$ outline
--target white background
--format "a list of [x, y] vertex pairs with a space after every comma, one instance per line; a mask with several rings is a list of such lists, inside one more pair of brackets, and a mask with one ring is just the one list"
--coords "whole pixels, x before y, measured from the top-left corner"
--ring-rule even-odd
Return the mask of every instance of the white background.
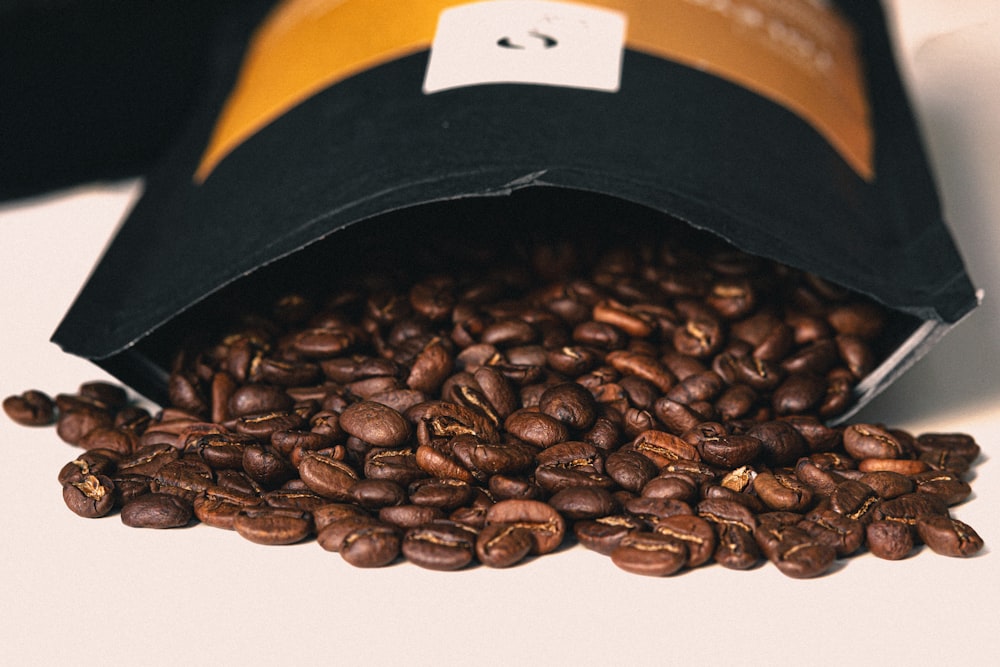
[[[0, 418], [0, 506], [0, 664], [255, 665], [310, 660], [325, 664], [842, 664], [991, 664], [1000, 651], [1000, 579], [996, 560], [1000, 542], [1000, 381], [1000, 158], [1000, 3], [988, 0], [897, 0], [888, 4], [899, 32], [900, 55], [943, 196], [947, 218], [977, 286], [985, 289], [985, 303], [909, 373], [865, 410], [863, 417], [920, 432], [961, 430], [973, 434], [984, 447], [971, 500], [953, 511], [982, 534], [988, 547], [971, 560], [950, 559], [927, 552], [894, 564], [867, 555], [849, 560], [833, 575], [806, 581], [791, 580], [769, 566], [745, 573], [711, 566], [662, 580], [623, 574], [603, 557], [577, 547], [503, 572], [480, 568], [458, 573], [433, 573], [405, 564], [375, 571], [354, 569], [313, 543], [289, 547], [257, 547], [231, 533], [203, 527], [163, 532], [125, 528], [117, 518], [84, 521], [65, 509], [55, 474], [75, 453], [49, 430], [25, 429]], [[85, 361], [64, 354], [47, 341], [139, 189], [137, 181], [77, 189], [0, 207], [0, 396], [36, 387], [52, 393], [74, 390], [82, 381], [106, 377]]]

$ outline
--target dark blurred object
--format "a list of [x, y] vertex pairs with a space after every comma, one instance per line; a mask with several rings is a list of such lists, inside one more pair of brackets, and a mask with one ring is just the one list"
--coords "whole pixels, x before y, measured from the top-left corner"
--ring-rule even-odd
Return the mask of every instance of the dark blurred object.
[[140, 175], [172, 140], [208, 77], [215, 27], [240, 1], [231, 0], [0, 0], [0, 200], [22, 197], [90, 181]]

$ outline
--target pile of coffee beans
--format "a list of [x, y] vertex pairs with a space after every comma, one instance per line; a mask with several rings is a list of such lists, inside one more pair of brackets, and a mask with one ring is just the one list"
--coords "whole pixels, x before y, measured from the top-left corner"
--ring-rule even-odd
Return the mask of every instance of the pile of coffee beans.
[[290, 544], [312, 539], [357, 567], [380, 567], [404, 560], [433, 570], [510, 566], [575, 543], [604, 554], [626, 571], [658, 577], [712, 563], [745, 570], [769, 561], [792, 578], [826, 573], [837, 560], [866, 552], [885, 559], [905, 559], [924, 545], [943, 555], [970, 556], [983, 546], [977, 532], [948, 513], [972, 493], [967, 480], [980, 448], [971, 436], [952, 433], [913, 434], [879, 424], [829, 425], [852, 405], [855, 385], [882, 360], [888, 313], [872, 302], [803, 272], [740, 252], [715, 240], [670, 239], [603, 249], [593, 262], [579, 262], [571, 244], [539, 244], [517, 257], [489, 258], [474, 269], [435, 270], [394, 280], [375, 270], [324, 295], [290, 291], [230, 323], [206, 344], [177, 351], [169, 379], [170, 404], [155, 415], [131, 402], [122, 386], [88, 382], [75, 392], [53, 396], [33, 390], [4, 400], [5, 413], [23, 425], [55, 424], [60, 439], [83, 449], [58, 475], [66, 505], [80, 517], [118, 515], [129, 527], [170, 528], [198, 522], [232, 531], [257, 544]]

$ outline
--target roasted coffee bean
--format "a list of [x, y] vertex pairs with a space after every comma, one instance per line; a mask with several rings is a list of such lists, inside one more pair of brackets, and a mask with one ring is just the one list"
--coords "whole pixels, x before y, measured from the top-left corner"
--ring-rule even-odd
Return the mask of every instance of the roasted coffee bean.
[[758, 514], [766, 512], [769, 508], [755, 495], [749, 492], [752, 490], [749, 484], [740, 491], [724, 486], [721, 484], [710, 484], [704, 485], [701, 489], [701, 495], [704, 500], [717, 499], [735, 502], [747, 508], [753, 513]]
[[153, 492], [180, 496], [190, 501], [199, 493], [213, 485], [214, 479], [214, 474], [211, 468], [199, 459], [179, 459], [162, 465], [152, 476], [151, 488]]
[[764, 448], [762, 441], [751, 435], [731, 434], [704, 435], [696, 438], [696, 445], [700, 458], [707, 463], [725, 468], [737, 468], [749, 464], [757, 458]]
[[216, 471], [216, 481], [219, 486], [226, 489], [250, 495], [258, 495], [264, 491], [263, 487], [256, 482], [242, 470], [221, 469]]
[[[157, 414], [129, 405], [126, 390], [106, 382], [87, 383], [51, 399], [34, 391], [7, 398], [4, 408], [16, 422], [55, 425], [58, 436], [87, 450], [58, 474], [68, 506], [92, 517], [137, 503], [193, 502], [194, 515], [205, 524], [240, 530], [263, 543], [288, 543], [315, 533], [321, 546], [362, 567], [382, 566], [403, 556], [424, 567], [453, 570], [478, 560], [496, 568], [557, 549], [570, 528], [584, 546], [609, 554], [626, 569], [660, 575], [714, 559], [727, 568], [748, 569], [760, 562], [761, 550], [790, 577], [816, 576], [829, 570], [833, 559], [859, 552], [866, 532], [873, 554], [902, 558], [920, 538], [919, 525], [947, 552], [969, 552], [976, 548], [968, 530], [950, 522], [948, 507], [970, 497], [966, 474], [981, 453], [973, 437], [957, 433], [912, 434], [878, 424], [828, 425], [855, 404], [858, 386], [893, 342], [878, 338], [887, 328], [886, 310], [823, 279], [752, 257], [688, 230], [671, 230], [669, 245], [643, 236], [634, 248], [565, 242], [538, 246], [520, 237], [517, 252], [470, 245], [453, 254], [446, 243], [411, 262], [379, 261], [371, 274], [352, 276], [352, 286], [325, 295], [310, 289], [267, 299], [206, 345], [175, 352], [166, 389], [170, 402]], [[445, 260], [450, 270], [423, 264], [433, 257]]]
[[346, 537], [357, 529], [377, 523], [376, 519], [366, 513], [341, 516], [326, 522], [322, 529], [317, 530], [317, 542], [324, 550], [338, 553]]
[[938, 449], [919, 453], [919, 460], [927, 464], [929, 469], [938, 470], [947, 470], [960, 475], [967, 473], [970, 469], [972, 462], [968, 457], [943, 449]]
[[446, 518], [444, 512], [439, 508], [424, 505], [408, 504], [381, 507], [378, 512], [378, 519], [384, 522], [404, 529], [408, 529], [437, 520]]
[[368, 510], [377, 511], [384, 507], [403, 504], [407, 498], [405, 490], [400, 484], [387, 480], [376, 480], [364, 479], [358, 481], [351, 486], [351, 494], [356, 503]]
[[473, 473], [459, 462], [452, 452], [451, 441], [431, 444], [423, 444], [418, 447], [415, 453], [417, 465], [425, 472], [432, 477], [460, 480], [467, 483], [472, 482], [474, 478]]
[[659, 469], [651, 459], [639, 452], [620, 450], [609, 454], [605, 462], [605, 468], [607, 475], [613, 479], [619, 486], [628, 491], [639, 493], [658, 474]]
[[843, 442], [845, 450], [852, 456], [859, 459], [872, 458], [890, 459], [901, 458], [904, 454], [902, 445], [898, 439], [888, 431], [878, 426], [870, 424], [852, 424], [844, 429]]
[[535, 500], [515, 500], [500, 501], [488, 509], [486, 520], [488, 525], [499, 523], [518, 526], [526, 529], [531, 533], [533, 541], [532, 553], [542, 555], [549, 553], [559, 547], [565, 537], [566, 523], [562, 516], [551, 505]]
[[801, 457], [808, 453], [804, 438], [794, 426], [786, 421], [769, 421], [755, 424], [745, 433], [761, 442], [761, 456], [766, 464], [775, 467], [792, 465]]
[[791, 373], [774, 389], [772, 400], [775, 412], [779, 415], [802, 414], [814, 410], [823, 400], [826, 396], [827, 386], [826, 377], [817, 374], [807, 373]]
[[628, 514], [638, 517], [648, 524], [654, 527], [662, 520], [677, 515], [691, 515], [694, 511], [688, 503], [676, 499], [668, 498], [633, 497], [623, 503], [623, 508]]
[[526, 478], [514, 477], [501, 474], [497, 474], [490, 477], [488, 481], [488, 489], [491, 495], [497, 500], [519, 499], [530, 500], [542, 499], [546, 492], [533, 480]]
[[796, 463], [795, 474], [798, 479], [812, 489], [815, 494], [826, 497], [830, 496], [843, 479], [834, 472], [817, 465], [809, 458], [802, 458]]
[[382, 404], [369, 401], [361, 401], [352, 404], [341, 413], [339, 422], [344, 431], [366, 442], [378, 447], [398, 447], [407, 441], [412, 431], [410, 425], [402, 414]]
[[60, 411], [56, 424], [57, 435], [65, 442], [72, 445], [79, 445], [85, 436], [94, 430], [100, 428], [113, 428], [113, 416], [108, 412], [100, 409], [87, 407], [79, 407], [66, 411]]
[[48, 426], [54, 422], [56, 413], [56, 405], [50, 396], [38, 390], [28, 390], [19, 395], [9, 396], [3, 400], [2, 406], [5, 413], [15, 422], [24, 426]]
[[948, 516], [935, 516], [919, 519], [916, 524], [916, 529], [922, 541], [936, 553], [943, 555], [955, 557], [967, 557], [978, 553], [984, 545], [982, 538], [969, 526], [963, 522]]
[[876, 511], [879, 505], [879, 498], [872, 488], [856, 480], [845, 480], [837, 484], [830, 496], [830, 506], [832, 510], [846, 517], [867, 523], [874, 518], [878, 518]]
[[429, 523], [407, 530], [402, 543], [401, 550], [406, 559], [417, 566], [433, 570], [448, 571], [457, 570], [465, 567], [473, 561], [478, 534], [474, 529], [455, 522], [443, 520]]
[[496, 474], [515, 474], [530, 468], [535, 459], [537, 448], [518, 442], [503, 444], [482, 443], [472, 436], [458, 436], [450, 442], [452, 453], [465, 469], [480, 480]]
[[264, 384], [247, 384], [236, 389], [229, 398], [228, 407], [228, 413], [234, 417], [287, 410], [293, 406], [294, 400], [280, 387]]
[[604, 488], [593, 486], [586, 487], [567, 487], [552, 495], [547, 502], [565, 517], [570, 520], [591, 519], [611, 514], [617, 510], [617, 504], [610, 492]]
[[137, 497], [124, 504], [120, 514], [122, 523], [130, 527], [147, 528], [173, 528], [187, 526], [193, 516], [193, 508], [191, 500], [173, 494], [163, 493], [149, 493]]
[[592, 394], [580, 385], [575, 383], [561, 383], [548, 388], [539, 399], [539, 408], [541, 412], [550, 416], [565, 424], [571, 429], [582, 430], [592, 425], [597, 415], [597, 406]]
[[694, 515], [679, 514], [660, 519], [655, 524], [653, 532], [670, 537], [684, 544], [687, 548], [687, 555], [686, 566], [691, 567], [697, 567], [709, 561], [715, 552], [717, 544], [716, 534], [709, 522], [702, 518]]
[[782, 573], [793, 578], [810, 578], [819, 576], [827, 572], [836, 560], [835, 549], [827, 544], [811, 541], [807, 535], [802, 541], [796, 539], [790, 544], [782, 544], [778, 549], [776, 554], [771, 560]]
[[866, 531], [864, 524], [860, 521], [846, 517], [834, 511], [825, 509], [810, 512], [805, 519], [795, 525], [819, 542], [833, 547], [838, 557], [846, 557], [856, 552], [864, 544]]
[[236, 491], [219, 486], [215, 486], [207, 489], [194, 498], [193, 505], [193, 514], [201, 522], [211, 526], [234, 531], [234, 520], [239, 511], [245, 507], [253, 507], [261, 505], [263, 501], [257, 496]]
[[134, 450], [132, 455], [120, 461], [117, 466], [118, 472], [140, 474], [152, 477], [163, 465], [176, 460], [180, 457], [180, 451], [172, 445], [161, 444], [141, 446]]
[[930, 471], [912, 475], [910, 479], [915, 483], [917, 492], [929, 494], [941, 499], [947, 506], [955, 505], [963, 502], [970, 496], [972, 491], [971, 486], [955, 473], [947, 471]]
[[693, 429], [699, 424], [710, 420], [708, 416], [699, 412], [693, 407], [663, 396], [655, 401], [653, 411], [656, 417], [670, 433], [679, 435]]
[[299, 476], [309, 489], [322, 496], [336, 502], [345, 502], [354, 500], [353, 489], [359, 480], [359, 476], [349, 465], [330, 456], [317, 452], [307, 452], [303, 457], [298, 470]]
[[760, 557], [759, 549], [754, 539], [754, 532], [757, 527], [757, 522], [752, 512], [735, 501], [722, 499], [704, 499], [695, 508], [695, 514], [710, 523], [716, 531], [718, 542], [713, 558], [721, 565], [729, 569], [747, 569], [756, 565]]
[[970, 461], [975, 460], [979, 455], [981, 448], [971, 435], [959, 433], [925, 433], [918, 436], [915, 441], [914, 445], [920, 452], [933, 452], [946, 451], [964, 457]]
[[210, 433], [193, 438], [189, 438], [185, 446], [185, 452], [193, 452], [214, 469], [242, 469], [243, 456], [246, 446], [254, 442], [251, 437], [225, 433]]
[[402, 531], [394, 526], [374, 522], [370, 524], [358, 527], [344, 537], [339, 548], [339, 553], [344, 560], [352, 565], [365, 568], [382, 567], [390, 564], [397, 559], [401, 552], [402, 538]]
[[669, 535], [647, 532], [633, 531], [624, 536], [610, 554], [611, 561], [620, 568], [631, 573], [649, 576], [667, 576], [675, 573], [682, 569], [688, 560], [688, 549], [685, 543]]
[[306, 425], [306, 418], [292, 410], [284, 410], [246, 415], [237, 418], [234, 425], [234, 429], [237, 433], [247, 435], [260, 440], [270, 440], [274, 433], [301, 428]]
[[912, 553], [915, 545], [911, 527], [903, 523], [891, 520], [878, 520], [870, 523], [866, 528], [866, 538], [869, 551], [878, 558], [890, 560], [899, 560], [907, 557]]
[[[449, 438], [459, 435], [472, 435], [485, 442], [495, 443], [500, 441], [499, 432], [492, 422], [481, 412], [459, 404], [442, 401], [429, 401], [412, 407], [407, 413], [405, 419], [417, 424], [418, 442], [421, 436], [421, 428], [426, 438]], [[396, 445], [386, 444], [378, 446], [396, 446], [406, 441], [409, 432], [399, 434]], [[363, 416], [366, 421], [376, 417], [372, 415], [357, 414], [351, 417], [351, 428], [355, 428], [354, 419]], [[345, 429], [351, 432], [344, 420], [350, 407], [341, 416], [341, 422]], [[387, 414], [388, 423], [395, 424], [395, 417]], [[386, 437], [385, 443], [393, 439]], [[419, 444], [427, 444], [421, 440]]]
[[114, 484], [115, 496], [116, 505], [119, 507], [130, 500], [151, 491], [152, 479], [143, 475], [125, 474], [112, 474], [111, 479]]
[[891, 499], [912, 492], [914, 488], [914, 482], [911, 478], [897, 472], [887, 471], [875, 471], [866, 473], [858, 480], [870, 487], [883, 499]]
[[80, 481], [85, 475], [103, 475], [110, 476], [116, 473], [121, 456], [116, 452], [106, 452], [99, 450], [84, 451], [80, 456], [64, 465], [60, 470], [57, 478], [60, 484], [64, 485], [72, 481]]
[[328, 502], [311, 511], [314, 523], [314, 527], [318, 533], [331, 524], [345, 518], [363, 517], [368, 518], [372, 518], [371, 513], [352, 503], [338, 503]]
[[470, 502], [473, 496], [473, 487], [467, 482], [461, 480], [445, 478], [429, 478], [415, 481], [408, 486], [407, 493], [411, 503], [437, 508], [443, 511], [450, 511]]
[[66, 504], [75, 514], [87, 518], [96, 518], [107, 515], [113, 508], [115, 504], [115, 485], [109, 476], [98, 474], [81, 474], [79, 478], [67, 481], [63, 486], [63, 497]]
[[756, 475], [753, 481], [753, 490], [764, 504], [772, 510], [791, 511], [801, 512], [810, 507], [813, 500], [813, 493], [811, 489], [792, 475], [779, 472], [775, 473], [765, 471]]
[[552, 417], [541, 412], [534, 412], [523, 410], [518, 410], [509, 415], [504, 424], [505, 429], [520, 440], [539, 447], [547, 447], [568, 440], [570, 435], [567, 425]]
[[678, 436], [664, 431], [654, 430], [648, 430], [639, 434], [628, 447], [627, 451], [633, 451], [645, 456], [659, 468], [663, 467], [678, 460], [696, 461], [700, 459], [700, 455], [697, 449]]
[[498, 568], [503, 568], [512, 566], [523, 560], [531, 551], [534, 545], [534, 539], [532, 533], [529, 529], [515, 524], [494, 523], [485, 526], [480, 532], [476, 540], [475, 551], [478, 561], [489, 567]]
[[260, 495], [261, 500], [269, 507], [307, 511], [312, 512], [329, 503], [329, 500], [307, 489], [293, 488], [282, 488], [274, 490], [266, 491]]
[[923, 519], [949, 515], [946, 503], [938, 497], [928, 494], [913, 492], [879, 503], [870, 514], [872, 520], [888, 520], [907, 525], [914, 531], [918, 522]]
[[428, 476], [426, 472], [417, 465], [415, 452], [409, 449], [382, 449], [373, 450], [366, 455], [364, 465], [364, 474], [367, 478], [393, 481], [402, 485], [408, 485], [414, 481]]
[[695, 481], [688, 476], [680, 473], [665, 473], [651, 480], [641, 489], [640, 496], [648, 498], [654, 498], [673, 499], [688, 503], [696, 502], [699, 491]]
[[283, 545], [297, 543], [309, 536], [313, 530], [313, 523], [311, 515], [308, 511], [269, 507], [248, 507], [241, 510], [234, 519], [233, 526], [235, 531], [249, 541], [264, 545]]
[[759, 550], [753, 538], [753, 534], [740, 524], [724, 523], [712, 523], [718, 537], [718, 542], [713, 558], [720, 565], [728, 569], [741, 570], [749, 569], [757, 565], [760, 560]]
[[631, 532], [648, 529], [648, 525], [637, 516], [617, 514], [592, 519], [573, 522], [573, 531], [579, 542], [586, 548], [605, 555], [610, 555], [621, 541], [623, 537]]
[[242, 464], [243, 470], [256, 482], [267, 488], [276, 488], [296, 475], [296, 470], [287, 459], [271, 446], [251, 445], [244, 449]]

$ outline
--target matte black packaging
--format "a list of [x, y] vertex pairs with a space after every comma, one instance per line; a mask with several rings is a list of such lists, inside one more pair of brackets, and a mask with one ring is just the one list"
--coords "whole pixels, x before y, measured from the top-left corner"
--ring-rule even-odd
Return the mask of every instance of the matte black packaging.
[[[150, 398], [163, 401], [171, 354], [192, 330], [212, 327], [221, 303], [291, 276], [308, 277], [381, 260], [373, 248], [387, 235], [413, 243], [447, 224], [449, 232], [509, 237], [526, 226], [568, 230], [585, 223], [612, 227], [628, 216], [680, 221], [719, 236], [743, 250], [811, 273], [882, 302], [894, 313], [891, 344], [884, 362], [856, 388], [858, 408], [893, 381], [977, 304], [976, 294], [945, 224], [917, 129], [894, 62], [883, 14], [876, 2], [803, 3], [602, 0], [585, 3], [382, 0], [331, 2], [296, 0], [279, 4], [247, 3], [246, 30], [236, 23], [218, 50], [216, 80], [183, 138], [147, 178], [145, 190], [52, 338], [66, 351], [91, 360]], [[485, 72], [487, 60], [513, 54], [538, 58], [582, 48], [612, 54], [577, 81], [554, 65]], [[486, 38], [472, 47], [446, 43], [445, 10], [457, 9], [458, 32]], [[485, 58], [462, 57], [462, 48], [485, 49]], [[452, 59], [451, 69], [433, 70], [437, 57]], [[805, 93], [788, 83], [802, 74]]]

